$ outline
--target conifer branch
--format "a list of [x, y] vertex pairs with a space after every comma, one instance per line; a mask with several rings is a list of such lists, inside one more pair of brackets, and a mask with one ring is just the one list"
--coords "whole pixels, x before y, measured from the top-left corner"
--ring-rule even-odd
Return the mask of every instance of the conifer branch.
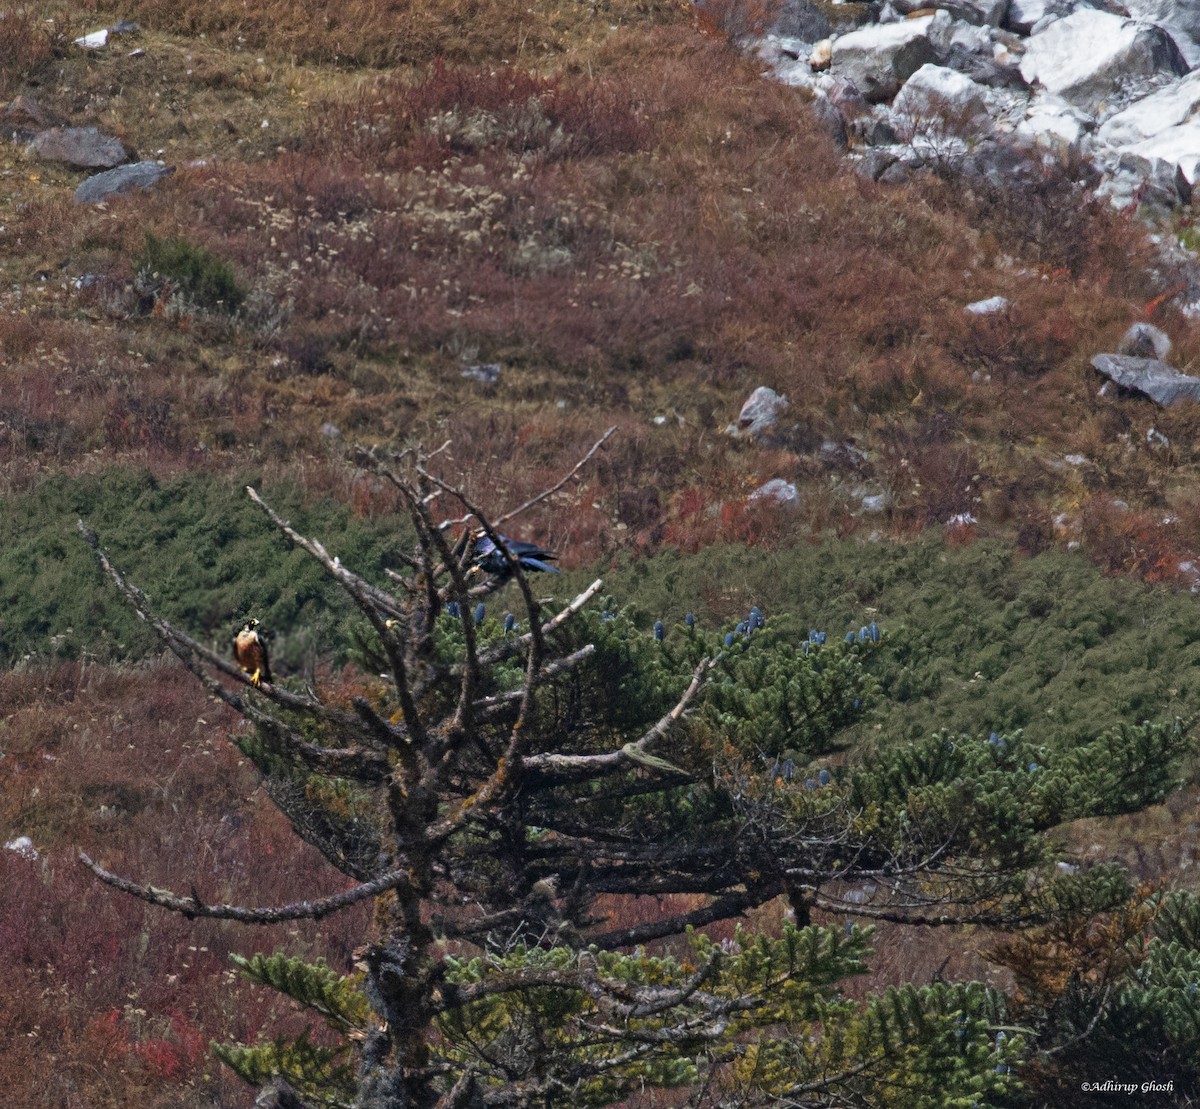
[[666, 734], [683, 717], [688, 706], [703, 687], [705, 679], [716, 663], [717, 659], [705, 659], [695, 669], [690, 683], [674, 706], [637, 740], [626, 744], [618, 750], [589, 755], [572, 755], [550, 752], [529, 756], [525, 761], [525, 770], [537, 773], [545, 781], [567, 782], [609, 773], [619, 770], [647, 766], [646, 755], [651, 757], [649, 748]]
[[197, 918], [227, 919], [247, 924], [266, 925], [301, 919], [317, 920], [390, 890], [398, 890], [410, 885], [409, 870], [391, 871], [349, 890], [314, 901], [303, 901], [276, 907], [248, 907], [225, 904], [205, 904], [196, 893], [185, 898], [169, 890], [140, 884], [111, 872], [97, 864], [85, 852], [79, 851], [79, 860], [101, 881], [129, 895], [192, 919]]

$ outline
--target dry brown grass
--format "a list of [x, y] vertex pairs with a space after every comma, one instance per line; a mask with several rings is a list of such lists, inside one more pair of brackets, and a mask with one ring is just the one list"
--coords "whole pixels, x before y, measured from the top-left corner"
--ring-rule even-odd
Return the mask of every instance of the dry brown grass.
[[65, 13], [55, 9], [52, 16], [50, 6], [45, 3], [21, 3], [10, 7], [0, 7], [0, 38], [3, 42], [3, 48], [0, 52], [0, 100], [10, 97], [23, 82], [34, 76], [53, 59], [65, 53], [71, 36], [71, 21]]
[[209, 899], [280, 903], [318, 888], [337, 889], [339, 877], [292, 834], [287, 823], [256, 789], [257, 775], [221, 733], [234, 724], [176, 664], [119, 671], [74, 663], [0, 674], [0, 716], [4, 721], [4, 759], [0, 761], [0, 821], [7, 839], [28, 834], [42, 855], [34, 861], [0, 850], [0, 879], [7, 894], [0, 905], [0, 958], [7, 969], [0, 1014], [6, 1047], [0, 1058], [6, 1104], [33, 1109], [199, 1106], [250, 1106], [250, 1091], [209, 1057], [209, 1039], [249, 1038], [291, 1016], [273, 993], [243, 984], [227, 955], [284, 945], [297, 954], [324, 952], [344, 969], [367, 918], [355, 910], [331, 928], [306, 926], [251, 931], [165, 915], [99, 885], [75, 860], [78, 847], [115, 868], [167, 886], [192, 883]]
[[[1088, 362], [1154, 300], [1138, 226], [1077, 198], [1052, 174], [1017, 196], [979, 194], [936, 180], [890, 189], [859, 180], [805, 114], [805, 95], [761, 80], [754, 66], [667, 6], [472, 8], [469, 31], [454, 30], [467, 7], [381, 6], [366, 38], [410, 18], [447, 48], [429, 65], [372, 73], [313, 64], [288, 44], [291, 24], [307, 28], [313, 58], [338, 55], [344, 25], [314, 25], [306, 8], [146, 7], [145, 57], [71, 54], [40, 93], [54, 112], [114, 129], [143, 154], [159, 151], [182, 168], [154, 193], [81, 212], [66, 199], [79, 175], [9, 157], [13, 186], [0, 204], [7, 231], [0, 305], [16, 338], [4, 357], [22, 398], [0, 435], [10, 483], [43, 463], [80, 468], [100, 457], [144, 458], [157, 467], [255, 463], [323, 472], [339, 448], [318, 430], [333, 423], [347, 442], [457, 435], [464, 463], [483, 485], [515, 495], [615, 420], [631, 444], [592, 485], [595, 520], [563, 520], [585, 551], [732, 540], [774, 543], [860, 527], [862, 493], [888, 492], [892, 509], [868, 524], [901, 536], [967, 511], [1003, 530], [1030, 516], [1080, 512], [1084, 498], [1060, 456], [1084, 452], [1104, 474], [1105, 491], [1142, 509], [1177, 500], [1200, 465], [1189, 415], [1099, 399]], [[134, 263], [149, 231], [180, 235], [230, 263], [251, 299], [238, 319], [135, 296]], [[790, 430], [770, 449], [729, 443], [717, 434], [759, 383], [788, 394]], [[805, 490], [802, 512], [782, 520], [744, 511], [748, 492], [773, 476], [797, 481]], [[871, 457], [857, 472], [828, 467], [815, 455], [823, 442], [851, 439]], [[1014, 302], [1007, 315], [979, 320], [962, 313], [964, 302], [997, 293]], [[1128, 448], [1157, 419], [1172, 427], [1170, 453]], [[460, 376], [472, 362], [501, 362], [502, 385], [488, 391]], [[1155, 306], [1185, 352], [1197, 347], [1192, 325]], [[520, 27], [537, 24], [520, 55], [509, 48]], [[207, 19], [205, 40], [170, 37]], [[102, 278], [84, 291], [72, 286], [82, 272]]]
[[[299, 62], [375, 68], [426, 64], [438, 58], [469, 64], [509, 62], [533, 65], [583, 47], [613, 24], [685, 21], [687, 8], [677, 0], [600, 0], [586, 5], [552, 0], [516, 4], [503, 0], [350, 0], [333, 6], [320, 0], [268, 0], [250, 5], [234, 0], [137, 0], [124, 11], [152, 29], [190, 37], [205, 35], [231, 47], [265, 51]], [[104, 0], [88, 0], [89, 11], [110, 12], [113, 7]]]

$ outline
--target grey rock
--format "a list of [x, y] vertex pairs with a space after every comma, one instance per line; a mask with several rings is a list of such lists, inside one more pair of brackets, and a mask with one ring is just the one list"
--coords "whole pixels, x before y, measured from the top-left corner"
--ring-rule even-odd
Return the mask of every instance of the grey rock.
[[765, 503], [792, 510], [800, 507], [800, 496], [795, 485], [783, 479], [775, 478], [765, 483], [752, 492], [748, 499], [749, 503]]
[[[863, 119], [855, 129], [865, 144], [870, 147], [890, 147], [899, 142], [899, 136], [894, 126], [889, 120], [880, 118]], [[897, 159], [893, 154], [888, 166]]]
[[[1175, 126], [1170, 127], [1135, 145], [1123, 148], [1121, 156], [1123, 162], [1134, 158], [1155, 168], [1155, 178], [1166, 187], [1168, 177], [1177, 192], [1180, 178], [1187, 183], [1190, 200], [1190, 189], [1200, 177], [1200, 119], [1194, 118]], [[1161, 169], [1156, 163], [1161, 163], [1165, 169]]]
[[1029, 103], [1025, 118], [1018, 123], [1015, 133], [1018, 138], [1032, 145], [1068, 157], [1078, 154], [1084, 148], [1095, 121], [1091, 115], [1059, 96], [1043, 92]]
[[332, 439], [336, 439], [342, 437], [342, 432], [335, 424], [327, 421], [320, 426], [320, 433], [327, 438]]
[[1024, 36], [1030, 34], [1034, 26], [1044, 21], [1047, 17], [1058, 18], [1071, 14], [1075, 7], [1075, 0], [1010, 0], [1001, 25]]
[[1118, 349], [1120, 354], [1132, 357], [1165, 360], [1171, 349], [1171, 340], [1162, 330], [1148, 323], [1139, 322], [1132, 324], [1125, 334]]
[[767, 386], [760, 386], [754, 390], [741, 409], [736, 425], [731, 425], [725, 430], [736, 437], [758, 438], [775, 426], [781, 413], [788, 407], [787, 399]]
[[127, 161], [128, 153], [120, 141], [113, 137], [101, 134], [96, 127], [69, 127], [52, 129], [40, 132], [26, 147], [26, 154], [47, 161], [61, 162], [79, 168], [111, 168]]
[[160, 162], [144, 161], [117, 167], [92, 176], [80, 184], [73, 195], [75, 204], [98, 203], [114, 195], [151, 187], [162, 179], [174, 172], [174, 168]]
[[1158, 25], [1170, 34], [1191, 67], [1200, 66], [1200, 6], [1193, 0], [1123, 0], [1130, 16], [1139, 20]]
[[467, 367], [461, 371], [461, 376], [470, 379], [487, 386], [493, 386], [497, 384], [500, 378], [502, 367], [498, 364], [481, 364]]
[[1029, 87], [1018, 66], [999, 62], [993, 56], [970, 50], [960, 43], [953, 43], [944, 55], [941, 62], [945, 67], [958, 71], [980, 85], [991, 88], [1027, 91]]
[[846, 120], [842, 114], [826, 97], [816, 96], [812, 103], [812, 110], [821, 127], [837, 145], [846, 148], [849, 144], [849, 138]]
[[1120, 97], [1123, 88], [1133, 80], [1163, 73], [1180, 76], [1187, 72], [1187, 64], [1171, 37], [1158, 27], [1092, 9], [1082, 9], [1053, 23], [1044, 30], [1031, 36], [1020, 68], [1024, 78], [1091, 112], [1095, 112], [1112, 99]]
[[987, 103], [982, 87], [960, 72], [934, 64], [926, 64], [916, 71], [905, 83], [893, 102], [893, 110], [904, 116], [917, 127], [965, 126], [978, 124], [987, 114]]
[[897, 185], [906, 183], [912, 180], [914, 176], [914, 172], [917, 167], [917, 163], [911, 163], [903, 159], [897, 159], [882, 172], [876, 180], [889, 185]]
[[1165, 407], [1188, 401], [1200, 401], [1200, 379], [1185, 375], [1157, 359], [1106, 353], [1095, 356], [1090, 363], [1094, 368], [1122, 389], [1141, 393], [1156, 403]]
[[933, 17], [928, 16], [891, 24], [864, 27], [841, 36], [833, 42], [832, 66], [834, 74], [852, 81], [868, 101], [877, 102], [890, 99], [898, 92], [902, 84], [924, 64], [937, 61], [937, 52], [928, 34]]
[[786, 0], [780, 5], [770, 30], [780, 36], [796, 38], [811, 44], [830, 36], [832, 29], [832, 25], [828, 17], [815, 5], [805, 0]]
[[892, 504], [892, 497], [887, 493], [881, 493], [861, 496], [861, 507], [863, 512], [869, 514], [879, 514], [885, 512]]
[[1116, 207], [1145, 207], [1166, 213], [1190, 201], [1192, 187], [1182, 167], [1172, 161], [1156, 157], [1146, 157], [1134, 152], [1139, 148], [1132, 148], [1121, 153], [1115, 166], [1097, 190], [1097, 195], [1105, 197]]
[[955, 19], [976, 26], [999, 27], [1003, 21], [1009, 7], [1009, 0], [891, 0], [897, 11], [905, 15], [930, 8], [935, 8], [946, 12]]
[[1001, 26], [1008, 12], [1009, 0], [939, 0], [938, 6], [948, 11], [956, 18], [972, 24], [994, 27]]
[[1105, 144], [1119, 148], [1130, 147], [1150, 139], [1169, 129], [1185, 123], [1200, 113], [1200, 71], [1193, 71], [1180, 80], [1136, 101], [1130, 106], [1106, 120], [1096, 133]]
[[855, 163], [855, 171], [868, 180], [877, 181], [894, 165], [898, 163], [898, 157], [893, 151], [884, 147], [870, 148]]

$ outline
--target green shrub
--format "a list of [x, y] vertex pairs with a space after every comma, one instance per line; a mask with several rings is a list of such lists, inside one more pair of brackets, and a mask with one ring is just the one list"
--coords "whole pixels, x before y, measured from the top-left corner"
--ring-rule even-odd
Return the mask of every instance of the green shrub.
[[[258, 486], [259, 477], [245, 474], [240, 482], [194, 474], [163, 480], [143, 471], [116, 468], [78, 479], [60, 475], [46, 479], [30, 494], [5, 500], [0, 515], [0, 601], [6, 614], [0, 625], [0, 664], [10, 665], [26, 656], [72, 658], [83, 652], [103, 660], [138, 658], [158, 651], [158, 641], [106, 585], [74, 524], [81, 517], [98, 532], [105, 549], [172, 620], [222, 649], [238, 621], [252, 614], [277, 635], [273, 659], [286, 668], [312, 656], [325, 656], [327, 643], [342, 641], [341, 628], [350, 615], [314, 562], [287, 545], [242, 490], [247, 481]], [[332, 552], [361, 566], [381, 567], [403, 532], [402, 524], [392, 518], [369, 522], [352, 517], [346, 507], [327, 500], [307, 505], [296, 487], [270, 487], [271, 500], [301, 527], [333, 537]]]
[[245, 293], [238, 284], [230, 265], [205, 248], [192, 243], [182, 236], [158, 237], [148, 231], [145, 246], [134, 260], [134, 267], [143, 288], [153, 290], [155, 296], [172, 291], [181, 293], [195, 306], [208, 309], [222, 309], [230, 313], [237, 312], [245, 299]]

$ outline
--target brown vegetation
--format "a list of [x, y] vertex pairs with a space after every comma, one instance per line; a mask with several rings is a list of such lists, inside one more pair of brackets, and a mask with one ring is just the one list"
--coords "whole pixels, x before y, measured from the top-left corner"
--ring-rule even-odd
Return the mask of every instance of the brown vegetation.
[[78, 847], [166, 884], [183, 881], [213, 900], [253, 895], [285, 899], [317, 887], [335, 891], [341, 878], [301, 841], [257, 788], [257, 774], [222, 734], [234, 721], [179, 668], [164, 664], [123, 672], [75, 663], [0, 674], [0, 703], [5, 757], [0, 762], [0, 826], [31, 837], [43, 854], [32, 860], [12, 850], [0, 850], [0, 950], [6, 970], [0, 1017], [5, 1043], [0, 1072], [7, 1103], [33, 1109], [79, 1106], [248, 1105], [244, 1086], [210, 1059], [209, 1040], [274, 1031], [292, 1018], [273, 993], [250, 987], [234, 972], [227, 955], [284, 945], [345, 960], [366, 919], [356, 912], [337, 935], [307, 924], [269, 929], [270, 935], [252, 935], [228, 925], [163, 917], [152, 909], [105, 893], [77, 863]]
[[[750, 62], [680, 21], [610, 29], [548, 70], [506, 63], [483, 69], [450, 60], [364, 79], [259, 63], [206, 46], [194, 62], [211, 92], [228, 58], [232, 88], [209, 108], [229, 111], [236, 142], [197, 118], [169, 140], [182, 169], [154, 193], [80, 210], [46, 182], [13, 220], [10, 271], [31, 284], [35, 307], [3, 317], [6, 370], [18, 384], [20, 418], [6, 419], [1, 447], [10, 466], [79, 466], [93, 452], [153, 460], [156, 466], [232, 464], [249, 452], [265, 463], [327, 465], [330, 445], [317, 432], [327, 422], [352, 439], [452, 434], [465, 469], [522, 454], [512, 473], [487, 475], [519, 497], [534, 458], [552, 468], [614, 414], [637, 443], [592, 492], [609, 520], [625, 526], [601, 547], [765, 537], [741, 510], [741, 497], [776, 475], [807, 486], [806, 508], [779, 536], [850, 528], [857, 512], [856, 484], [888, 493], [893, 507], [883, 522], [900, 535], [969, 512], [992, 528], [1036, 510], [1077, 511], [1061, 454], [1084, 453], [1107, 473], [1108, 493], [1152, 506], [1168, 498], [1166, 473], [1195, 467], [1190, 447], [1164, 459], [1139, 445], [1148, 411], [1138, 402], [1097, 401], [1087, 357], [1124, 328], [1156, 292], [1137, 260], [1141, 231], [1126, 219], [1079, 200], [1064, 179], [1050, 177], [1014, 197], [976, 195], [937, 181], [891, 190], [858, 180], [806, 114], [804, 94], [759, 80]], [[198, 79], [171, 42], [151, 40], [156, 70], [104, 59], [63, 69], [122, 121], [126, 142], [163, 141], [162, 121], [133, 109], [164, 88], [186, 97]], [[235, 316], [196, 305], [169, 284], [142, 294], [136, 262], [149, 233], [178, 236], [231, 266], [247, 298]], [[790, 396], [789, 430], [772, 454], [714, 436], [760, 382]], [[812, 456], [822, 441], [848, 438], [872, 456], [863, 474], [832, 474]], [[1003, 318], [967, 318], [963, 303], [1001, 292], [1015, 305]], [[503, 365], [501, 386], [485, 390], [460, 371], [482, 361]], [[122, 105], [104, 104], [100, 72], [125, 81]], [[265, 141], [242, 129], [261, 115], [269, 124]], [[1185, 443], [1194, 417], [1170, 414]], [[283, 81], [310, 107], [298, 113]]]

